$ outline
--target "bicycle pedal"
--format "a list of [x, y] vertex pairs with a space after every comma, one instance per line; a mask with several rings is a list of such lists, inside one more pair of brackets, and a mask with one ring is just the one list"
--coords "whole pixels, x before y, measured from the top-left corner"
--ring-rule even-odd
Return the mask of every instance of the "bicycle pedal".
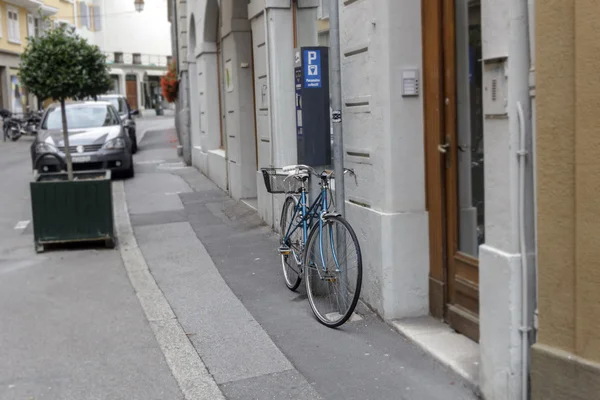
[[289, 255], [291, 253], [291, 249], [288, 247], [281, 246], [278, 250], [281, 256], [282, 255]]

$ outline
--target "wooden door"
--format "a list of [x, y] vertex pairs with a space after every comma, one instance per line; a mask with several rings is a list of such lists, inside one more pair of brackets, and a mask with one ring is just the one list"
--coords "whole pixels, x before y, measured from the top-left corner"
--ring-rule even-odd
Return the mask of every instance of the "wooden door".
[[135, 75], [126, 75], [126, 94], [127, 100], [131, 108], [137, 110], [138, 106], [137, 79]]
[[[483, 149], [481, 141], [471, 141], [475, 133], [482, 137], [482, 123], [473, 128], [476, 118], [469, 118], [473, 114], [477, 114], [477, 109], [473, 108], [469, 88], [475, 86], [474, 72], [478, 63], [474, 61], [469, 40], [469, 27], [473, 18], [468, 13], [470, 0], [422, 0], [423, 19], [425, 134], [427, 191], [427, 205], [430, 217], [430, 308], [432, 315], [445, 320], [457, 331], [477, 341], [479, 337], [479, 322], [478, 267], [477, 250], [481, 240], [479, 233], [483, 224], [483, 200], [474, 199], [475, 188], [483, 185], [483, 175], [473, 173], [473, 142], [477, 143], [477, 158]], [[473, 183], [473, 176], [477, 176], [479, 180]]]

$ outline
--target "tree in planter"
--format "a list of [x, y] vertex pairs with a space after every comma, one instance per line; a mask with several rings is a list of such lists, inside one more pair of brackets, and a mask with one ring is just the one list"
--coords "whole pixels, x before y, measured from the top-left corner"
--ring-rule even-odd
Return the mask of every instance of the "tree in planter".
[[40, 99], [49, 99], [60, 102], [61, 110], [64, 145], [67, 165], [68, 179], [73, 181], [73, 169], [71, 155], [69, 148], [69, 140], [65, 104], [67, 99], [81, 100], [91, 97], [95, 99], [98, 95], [104, 94], [112, 88], [112, 84], [105, 57], [97, 46], [91, 45], [83, 38], [77, 35], [74, 30], [61, 25], [46, 32], [40, 37], [28, 37], [28, 45], [21, 57], [19, 77], [23, 86]]

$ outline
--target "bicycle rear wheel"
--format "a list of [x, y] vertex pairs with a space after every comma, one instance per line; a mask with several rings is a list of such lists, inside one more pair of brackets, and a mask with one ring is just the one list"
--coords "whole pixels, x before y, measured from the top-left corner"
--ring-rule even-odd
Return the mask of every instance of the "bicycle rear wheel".
[[286, 285], [290, 290], [295, 291], [301, 283], [300, 266], [296, 261], [294, 254], [301, 255], [302, 249], [303, 231], [298, 229], [285, 240], [285, 236], [291, 223], [295, 223], [292, 220], [297, 202], [293, 196], [288, 196], [282, 209], [281, 224], [281, 232], [280, 245], [290, 250], [287, 254], [281, 253], [281, 259], [283, 272]]
[[326, 326], [334, 328], [344, 324], [351, 316], [359, 299], [362, 282], [362, 259], [360, 247], [355, 232], [347, 221], [341, 217], [329, 217], [323, 224], [322, 232], [315, 226], [311, 232], [307, 243], [304, 261], [305, 284], [309, 302], [313, 312], [319, 321]]

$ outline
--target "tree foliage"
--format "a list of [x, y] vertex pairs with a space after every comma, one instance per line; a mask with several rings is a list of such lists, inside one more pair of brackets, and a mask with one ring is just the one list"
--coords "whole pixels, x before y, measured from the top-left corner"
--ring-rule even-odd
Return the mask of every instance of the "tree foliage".
[[172, 103], [177, 100], [179, 82], [177, 78], [177, 65], [175, 61], [172, 61], [169, 66], [166, 74], [161, 77], [161, 81], [162, 93], [165, 98], [167, 102]]
[[90, 44], [83, 38], [77, 35], [74, 31], [63, 26], [59, 26], [48, 31], [40, 37], [29, 37], [27, 47], [21, 57], [19, 77], [22, 84], [32, 93], [41, 99], [52, 99], [56, 101], [63, 101], [67, 99], [74, 99], [79, 100], [88, 97], [95, 97], [104, 93], [111, 89], [112, 84], [106, 59], [98, 47]]
[[63, 137], [68, 176], [69, 181], [73, 179], [73, 169], [71, 156], [69, 148], [69, 139], [65, 105], [65, 101], [69, 99], [80, 100], [90, 97], [94, 98], [109, 91], [112, 85], [105, 57], [97, 46], [92, 45], [75, 33], [74, 29], [68, 29], [63, 24], [46, 32], [40, 37], [29, 37], [27, 46], [21, 57], [19, 76], [22, 85], [41, 100], [51, 99], [60, 102], [61, 106]]

